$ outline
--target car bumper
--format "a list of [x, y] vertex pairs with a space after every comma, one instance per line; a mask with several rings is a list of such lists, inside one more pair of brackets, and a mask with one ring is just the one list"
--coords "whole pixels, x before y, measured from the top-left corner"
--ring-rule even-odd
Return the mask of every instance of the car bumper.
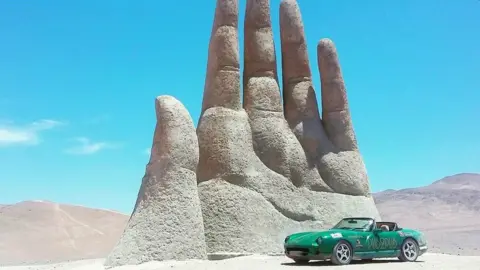
[[326, 260], [330, 259], [331, 255], [332, 254], [321, 253], [317, 248], [307, 247], [300, 247], [298, 246], [294, 247], [288, 246], [290, 247], [285, 247], [284, 252], [285, 256], [292, 259], [297, 260]]
[[422, 246], [420, 246], [419, 249], [419, 255], [421, 255], [425, 254], [428, 250], [428, 246], [426, 245]]

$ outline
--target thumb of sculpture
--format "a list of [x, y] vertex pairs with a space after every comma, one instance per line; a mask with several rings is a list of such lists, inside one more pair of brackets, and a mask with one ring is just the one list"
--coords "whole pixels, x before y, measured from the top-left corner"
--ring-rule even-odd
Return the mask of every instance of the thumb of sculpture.
[[157, 120], [151, 154], [133, 212], [121, 238], [105, 261], [106, 268], [124, 265], [134, 265], [150, 261], [198, 259], [207, 259], [203, 220], [197, 188], [196, 170], [199, 158], [198, 140], [193, 122], [186, 108], [177, 100], [170, 96], [161, 96], [156, 99], [156, 110]]

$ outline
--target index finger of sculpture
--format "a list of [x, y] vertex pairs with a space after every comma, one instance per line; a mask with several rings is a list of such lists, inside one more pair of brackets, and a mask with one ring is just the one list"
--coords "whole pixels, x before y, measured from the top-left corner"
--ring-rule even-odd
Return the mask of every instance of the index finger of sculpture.
[[197, 128], [197, 135], [199, 142], [199, 150], [200, 156], [197, 171], [197, 182], [207, 181], [215, 178], [242, 172], [246, 168], [251, 167], [251, 161], [254, 154], [249, 123], [247, 114], [243, 108], [240, 99], [240, 84], [238, 38], [238, 0], [218, 0], [216, 10], [209, 50], [207, 77], [204, 95], [202, 112]]
[[342, 150], [353, 150], [357, 149], [357, 144], [349, 110], [345, 86], [341, 71], [337, 53], [334, 43], [329, 39], [322, 39], [319, 43], [317, 48], [318, 54], [318, 63], [321, 81], [322, 103], [322, 118], [325, 129], [330, 139], [336, 147]]
[[215, 15], [208, 53], [208, 58], [207, 71], [202, 108], [202, 113], [209, 108], [218, 106], [238, 110], [242, 108], [240, 97], [239, 50], [238, 39], [238, 0], [218, 0], [216, 6]]
[[280, 93], [277, 78], [276, 58], [272, 28], [270, 16], [270, 0], [248, 0], [245, 17], [244, 52], [244, 108], [248, 111], [253, 109], [279, 112], [283, 112], [280, 98]]

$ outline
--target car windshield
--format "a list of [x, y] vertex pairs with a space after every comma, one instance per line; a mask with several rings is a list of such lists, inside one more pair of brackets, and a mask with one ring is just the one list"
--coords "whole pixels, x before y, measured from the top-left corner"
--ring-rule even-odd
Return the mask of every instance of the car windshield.
[[358, 230], [362, 230], [364, 231], [370, 228], [370, 226], [373, 222], [373, 220], [372, 219], [364, 218], [345, 218], [347, 219], [343, 219], [332, 228], [333, 229], [339, 229]]

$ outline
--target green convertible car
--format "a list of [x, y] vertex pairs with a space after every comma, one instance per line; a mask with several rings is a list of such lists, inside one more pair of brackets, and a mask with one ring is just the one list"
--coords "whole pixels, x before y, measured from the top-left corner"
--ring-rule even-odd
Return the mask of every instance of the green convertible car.
[[347, 265], [353, 260], [371, 260], [377, 258], [398, 258], [404, 262], [412, 262], [427, 251], [427, 242], [423, 234], [417, 230], [401, 228], [394, 222], [376, 222], [374, 218], [358, 217], [351, 217], [343, 219], [332, 228], [324, 231], [308, 232], [304, 232], [292, 234], [286, 237], [284, 243], [285, 255], [301, 265], [307, 263], [311, 260], [330, 260], [333, 264], [340, 265]]

